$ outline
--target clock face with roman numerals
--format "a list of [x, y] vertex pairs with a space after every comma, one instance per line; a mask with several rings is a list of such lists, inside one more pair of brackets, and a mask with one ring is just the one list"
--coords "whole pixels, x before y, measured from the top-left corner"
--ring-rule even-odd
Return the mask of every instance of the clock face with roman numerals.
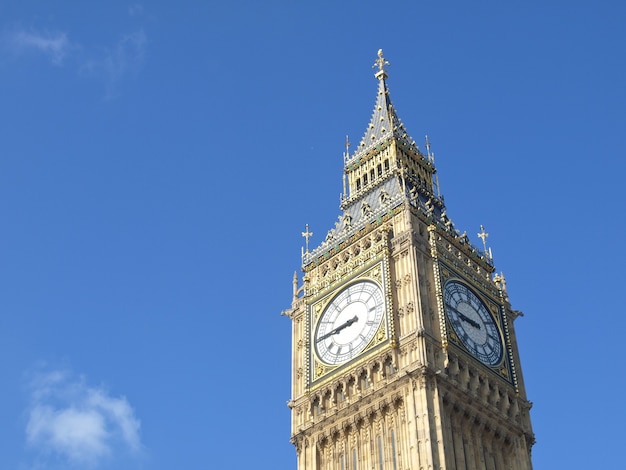
[[443, 296], [445, 311], [452, 328], [463, 345], [476, 359], [489, 366], [495, 366], [501, 363], [503, 356], [503, 345], [499, 329], [485, 304], [467, 285], [455, 280], [451, 280], [445, 283]]
[[338, 365], [346, 362], [354, 358], [365, 349], [372, 339], [382, 322], [385, 309], [385, 304], [382, 290], [378, 284], [369, 280], [354, 283], [341, 290], [332, 300], [324, 310], [317, 323], [313, 339], [315, 350], [320, 360], [329, 365]]

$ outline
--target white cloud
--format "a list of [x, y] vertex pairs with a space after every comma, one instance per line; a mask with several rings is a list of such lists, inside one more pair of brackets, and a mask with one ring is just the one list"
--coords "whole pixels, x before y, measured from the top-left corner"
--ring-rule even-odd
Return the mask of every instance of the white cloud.
[[23, 31], [14, 31], [8, 35], [6, 42], [13, 52], [20, 54], [29, 51], [33, 51], [40, 52], [48, 56], [54, 65], [61, 65], [70, 50], [71, 44], [67, 37], [66, 33], [42, 33]]
[[69, 408], [59, 410], [47, 405], [37, 405], [31, 410], [28, 425], [26, 430], [28, 441], [31, 445], [42, 446], [47, 450], [63, 455], [73, 462], [91, 464], [95, 463], [110, 452], [107, 442], [108, 434], [106, 430], [104, 417], [96, 410]]
[[141, 447], [139, 433], [140, 423], [125, 397], [114, 397], [102, 388], [88, 386], [83, 379], [74, 377], [66, 372], [54, 371], [36, 376], [31, 385], [31, 405], [28, 411], [28, 421], [26, 427], [26, 436], [28, 444], [37, 452], [43, 454], [54, 454], [66, 460], [69, 464], [95, 467], [104, 459], [117, 453], [129, 450], [137, 454]]

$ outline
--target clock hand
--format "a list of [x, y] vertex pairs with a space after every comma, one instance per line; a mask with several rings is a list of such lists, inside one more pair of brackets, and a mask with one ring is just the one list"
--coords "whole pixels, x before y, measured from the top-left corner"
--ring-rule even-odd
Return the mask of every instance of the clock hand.
[[351, 319], [347, 320], [346, 322], [332, 330], [328, 333], [318, 339], [318, 341], [324, 339], [325, 339], [333, 335], [338, 333], [347, 327], [358, 321], [358, 317], [356, 315]]
[[481, 325], [477, 322], [475, 320], [471, 319], [452, 306], [446, 303], [449, 309], [453, 310], [458, 315], [460, 319], [466, 322], [472, 326], [478, 329], [481, 329]]
[[481, 329], [481, 325], [477, 322], [476, 321], [469, 318], [463, 314], [459, 312], [458, 313], [460, 318], [472, 326], [478, 329]]
[[322, 336], [317, 339], [318, 342], [334, 335], [338, 333], [347, 327], [358, 321], [358, 317], [355, 315], [354, 317], [346, 321], [346, 322], [330, 331], [330, 332]]

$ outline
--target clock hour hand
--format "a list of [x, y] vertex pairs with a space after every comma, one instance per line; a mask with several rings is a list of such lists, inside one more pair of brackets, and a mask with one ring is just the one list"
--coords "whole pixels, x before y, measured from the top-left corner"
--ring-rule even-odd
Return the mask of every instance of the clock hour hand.
[[458, 315], [460, 319], [464, 321], [474, 327], [478, 329], [481, 329], [481, 325], [479, 323], [472, 319], [468, 317], [455, 308], [450, 305], [446, 303], [446, 305]]
[[321, 341], [338, 333], [347, 327], [358, 321], [358, 317], [355, 315], [354, 317], [346, 321], [346, 322], [330, 331], [330, 332], [322, 336], [317, 339], [318, 342]]
[[461, 320], [462, 320], [474, 327], [478, 329], [481, 329], [481, 325], [477, 322], [475, 320], [471, 319], [463, 314], [459, 312], [457, 312]]

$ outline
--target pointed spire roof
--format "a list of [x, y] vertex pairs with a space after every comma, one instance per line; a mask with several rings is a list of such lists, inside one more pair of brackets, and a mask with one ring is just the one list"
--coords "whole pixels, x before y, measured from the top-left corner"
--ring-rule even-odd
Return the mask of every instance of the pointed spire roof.
[[388, 77], [386, 67], [390, 65], [388, 61], [384, 59], [382, 48], [378, 52], [378, 57], [373, 67], [378, 69], [374, 75], [379, 81], [378, 92], [374, 109], [369, 125], [360, 143], [351, 158], [366, 153], [388, 139], [393, 138], [401, 142], [406, 146], [418, 151], [417, 146], [413, 140], [408, 134], [396, 113], [391, 101], [386, 81]]

